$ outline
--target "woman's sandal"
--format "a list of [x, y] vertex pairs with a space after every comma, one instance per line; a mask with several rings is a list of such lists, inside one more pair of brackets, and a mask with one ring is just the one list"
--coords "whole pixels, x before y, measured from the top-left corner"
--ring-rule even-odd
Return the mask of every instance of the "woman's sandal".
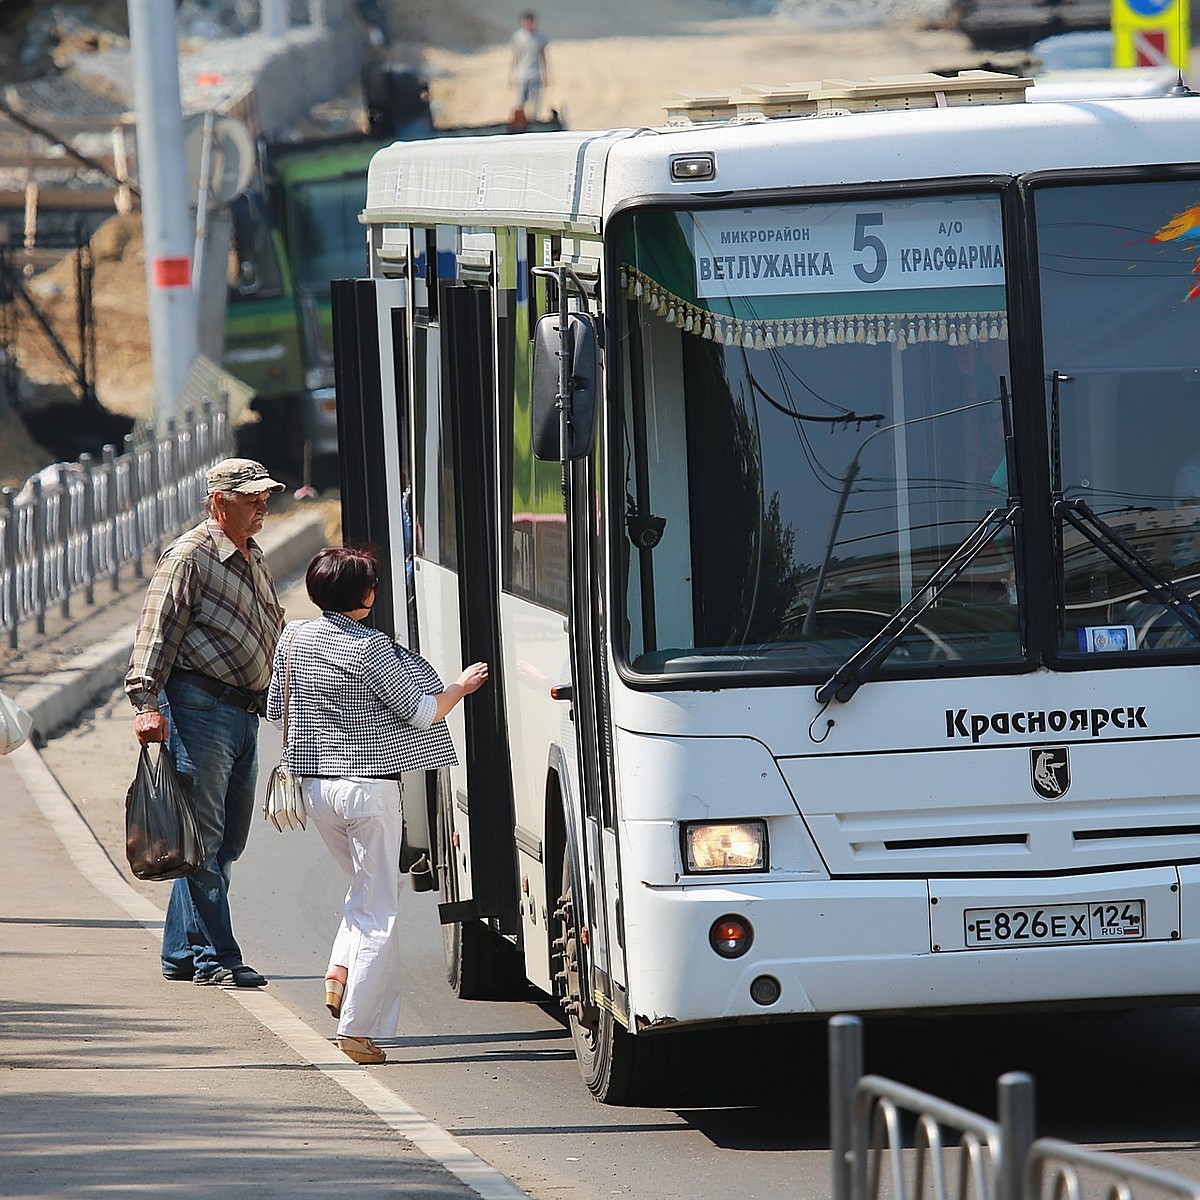
[[386, 1053], [369, 1038], [361, 1038], [346, 1036], [339, 1036], [337, 1040], [338, 1049], [355, 1062], [361, 1064], [378, 1064], [387, 1062]]
[[334, 1018], [339, 1018], [341, 1013], [342, 1001], [345, 989], [345, 982], [334, 978], [326, 977], [324, 981], [325, 989], [325, 1005]]

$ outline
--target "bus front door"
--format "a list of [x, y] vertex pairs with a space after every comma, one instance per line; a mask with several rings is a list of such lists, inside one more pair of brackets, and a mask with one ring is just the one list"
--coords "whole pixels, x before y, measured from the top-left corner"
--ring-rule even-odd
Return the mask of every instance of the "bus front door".
[[463, 973], [476, 977], [477, 987], [458, 988], [459, 993], [502, 994], [525, 980], [520, 955], [508, 955], [499, 942], [520, 934], [520, 919], [514, 827], [514, 801], [503, 687], [502, 643], [500, 637], [493, 360], [492, 297], [487, 287], [446, 286], [441, 300], [442, 378], [454, 455], [454, 501], [462, 662], [488, 661], [492, 680], [464, 705], [471, 899], [442, 905], [442, 919], [461, 922], [461, 953], [477, 961], [460, 963]]

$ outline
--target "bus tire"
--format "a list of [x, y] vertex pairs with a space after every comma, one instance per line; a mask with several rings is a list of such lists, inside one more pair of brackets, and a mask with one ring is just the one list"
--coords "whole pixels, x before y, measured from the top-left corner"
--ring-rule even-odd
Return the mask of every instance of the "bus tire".
[[[458, 998], [468, 1000], [492, 1000], [521, 998], [527, 987], [523, 960], [516, 946], [478, 918], [465, 921], [453, 921], [441, 925], [447, 983]], [[449, 787], [439, 780], [436, 829], [437, 869], [440, 899], [447, 904], [460, 899], [454, 848], [451, 841], [451, 819], [449, 807]]]
[[635, 1037], [624, 1028], [607, 1008], [596, 1007], [594, 1017], [585, 1022], [581, 1017], [583, 1008], [578, 979], [578, 934], [570, 875], [564, 860], [561, 898], [556, 911], [558, 938], [555, 943], [555, 994], [566, 1014], [576, 1058], [584, 1083], [595, 1098], [602, 1103], [616, 1105], [640, 1104], [653, 1100], [663, 1092], [669, 1076], [674, 1039], [668, 1034]]

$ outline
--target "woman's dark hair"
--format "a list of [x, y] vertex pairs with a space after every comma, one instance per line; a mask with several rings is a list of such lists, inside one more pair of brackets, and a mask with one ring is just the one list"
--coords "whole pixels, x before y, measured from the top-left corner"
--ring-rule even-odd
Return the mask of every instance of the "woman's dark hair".
[[313, 603], [323, 611], [345, 613], [361, 608], [366, 597], [378, 585], [379, 573], [378, 557], [371, 547], [327, 546], [320, 550], [311, 561], [307, 569], [305, 579], [308, 594]]

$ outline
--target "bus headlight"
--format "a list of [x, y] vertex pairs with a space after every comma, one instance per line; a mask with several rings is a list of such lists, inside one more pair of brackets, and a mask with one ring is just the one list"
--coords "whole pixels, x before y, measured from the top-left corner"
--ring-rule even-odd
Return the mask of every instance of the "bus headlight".
[[698, 822], [685, 824], [683, 832], [685, 871], [689, 873], [714, 872], [763, 871], [767, 870], [767, 837], [766, 822], [760, 819], [734, 822]]

